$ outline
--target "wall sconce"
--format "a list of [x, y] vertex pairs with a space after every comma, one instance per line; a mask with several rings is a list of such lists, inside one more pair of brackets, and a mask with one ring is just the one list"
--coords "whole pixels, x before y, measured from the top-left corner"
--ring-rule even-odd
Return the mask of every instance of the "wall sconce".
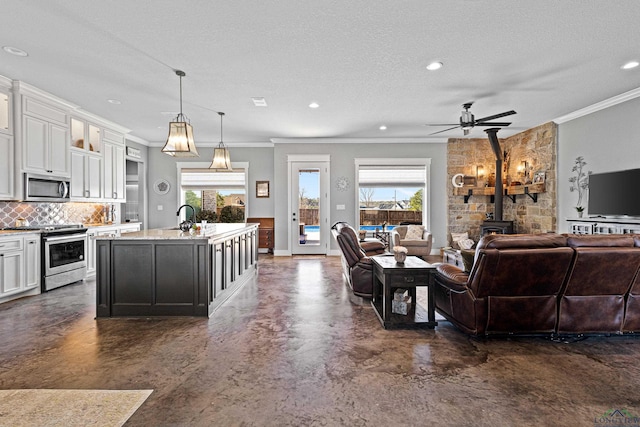
[[525, 160], [520, 163], [517, 168], [518, 173], [522, 175], [523, 177], [524, 184], [530, 184], [531, 182], [530, 176], [531, 168], [528, 162], [528, 161]]
[[477, 165], [476, 168], [476, 186], [480, 187], [484, 187], [486, 185], [485, 176], [485, 170], [483, 165]]

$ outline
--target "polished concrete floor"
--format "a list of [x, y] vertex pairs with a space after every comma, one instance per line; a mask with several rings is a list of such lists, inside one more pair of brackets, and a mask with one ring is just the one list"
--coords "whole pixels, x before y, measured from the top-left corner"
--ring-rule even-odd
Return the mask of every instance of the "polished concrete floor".
[[582, 426], [605, 425], [603, 414], [612, 409], [626, 410], [610, 419], [640, 415], [640, 337], [600, 337], [571, 342], [556, 342], [542, 338], [495, 339], [485, 340], [469, 338], [444, 321], [434, 330], [383, 330], [369, 305], [357, 305], [342, 280], [338, 257], [261, 257], [259, 265], [259, 277], [242, 288], [209, 319], [195, 318], [129, 319], [95, 319], [94, 282], [81, 283], [0, 306], [0, 388], [153, 389], [152, 395], [129, 420], [126, 426]]

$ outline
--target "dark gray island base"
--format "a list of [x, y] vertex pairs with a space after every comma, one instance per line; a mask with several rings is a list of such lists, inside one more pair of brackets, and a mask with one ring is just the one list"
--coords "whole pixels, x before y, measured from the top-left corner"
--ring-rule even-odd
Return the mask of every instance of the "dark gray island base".
[[104, 237], [96, 239], [97, 275], [97, 317], [176, 316], [197, 316], [208, 317], [234, 292], [257, 274], [257, 224], [216, 224], [202, 233], [194, 235], [177, 230], [157, 229], [124, 234], [120, 237]]

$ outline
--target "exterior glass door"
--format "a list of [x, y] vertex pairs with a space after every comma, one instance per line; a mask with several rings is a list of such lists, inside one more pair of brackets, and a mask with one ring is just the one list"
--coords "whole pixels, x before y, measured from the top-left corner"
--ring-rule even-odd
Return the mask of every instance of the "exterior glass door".
[[291, 172], [292, 183], [291, 188], [291, 204], [292, 208], [291, 225], [291, 240], [292, 254], [326, 254], [328, 245], [326, 211], [327, 213], [327, 200], [324, 182], [327, 178], [327, 166], [321, 162], [293, 162]]

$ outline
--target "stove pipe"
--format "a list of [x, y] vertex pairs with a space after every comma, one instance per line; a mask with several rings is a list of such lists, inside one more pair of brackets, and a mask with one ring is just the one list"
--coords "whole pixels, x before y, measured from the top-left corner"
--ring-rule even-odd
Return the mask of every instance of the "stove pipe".
[[501, 128], [491, 128], [485, 130], [488, 136], [491, 147], [493, 149], [496, 159], [496, 177], [494, 201], [495, 205], [494, 210], [494, 221], [503, 221], [503, 192], [504, 194], [502, 175], [503, 154], [498, 140], [497, 133]]

